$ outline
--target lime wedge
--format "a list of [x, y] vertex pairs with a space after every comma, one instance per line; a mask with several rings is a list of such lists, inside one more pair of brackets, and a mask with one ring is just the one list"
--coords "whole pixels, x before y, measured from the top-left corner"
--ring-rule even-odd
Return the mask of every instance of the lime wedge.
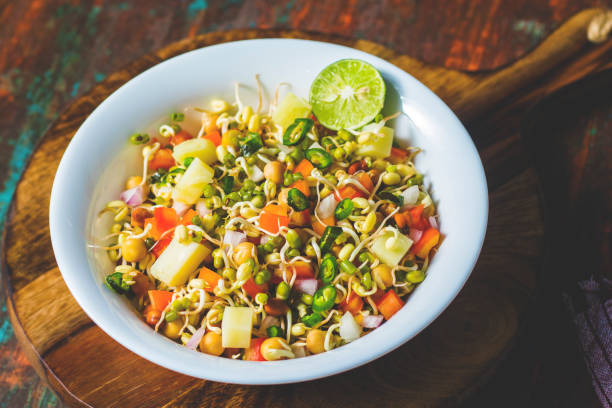
[[373, 66], [363, 61], [354, 59], [344, 59], [330, 64], [319, 73], [311, 85], [310, 94], [310, 102], [313, 112], [321, 124], [330, 129], [336, 130], [343, 129], [356, 129], [372, 121], [383, 107], [385, 95], [385, 84], [381, 75]]

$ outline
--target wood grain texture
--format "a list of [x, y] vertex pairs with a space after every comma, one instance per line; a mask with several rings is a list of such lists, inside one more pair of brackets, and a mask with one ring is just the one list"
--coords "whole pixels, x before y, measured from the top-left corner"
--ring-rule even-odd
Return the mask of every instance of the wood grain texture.
[[[308, 383], [273, 387], [242, 387], [195, 380], [160, 368], [137, 357], [120, 346], [90, 323], [77, 305], [66, 298], [66, 290], [57, 273], [50, 249], [47, 226], [40, 228], [41, 220], [46, 220], [51, 179], [64, 148], [83, 119], [104, 97], [137, 73], [166, 58], [207, 44], [263, 36], [299, 37], [338, 42], [382, 56], [421, 79], [453, 107], [463, 101], [467, 118], [473, 119], [498, 112], [498, 118], [516, 117], [539, 94], [533, 89], [524, 93], [519, 92], [534, 80], [519, 66], [511, 66], [496, 74], [463, 74], [423, 64], [406, 56], [399, 56], [388, 48], [363, 40], [345, 40], [318, 34], [307, 34], [295, 31], [267, 31], [248, 30], [200, 36], [172, 44], [153, 55], [144, 57], [108, 78], [69, 108], [49, 131], [33, 157], [18, 188], [12, 215], [7, 226], [5, 254], [17, 317], [34, 347], [42, 357], [47, 375], [52, 375], [59, 393], [69, 402], [79, 399], [95, 406], [177, 406], [241, 404], [250, 406], [271, 405], [345, 405], [368, 406], [374, 399], [387, 406], [427, 406], [454, 405], [482, 383], [512, 346], [536, 290], [536, 271], [539, 260], [542, 225], [538, 208], [533, 172], [524, 161], [510, 166], [495, 166], [497, 162], [522, 151], [515, 128], [491, 136], [481, 129], [475, 133], [476, 141], [487, 155], [483, 155], [491, 190], [491, 212], [488, 234], [480, 261], [470, 281], [450, 308], [424, 332], [400, 349], [373, 363], [348, 373]], [[565, 51], [554, 47], [545, 53], [539, 47], [532, 62], [538, 67], [533, 74], [550, 76], [540, 87], [551, 90], [568, 79], [601, 69], [601, 49], [610, 50], [610, 42], [598, 47], [589, 47], [583, 37], [585, 17], [596, 12], [590, 10], [567, 23], [565, 34], [575, 39], [572, 53], [560, 58], [557, 53]], [[473, 93], [475, 102], [472, 106], [465, 95], [490, 78], [504, 79], [501, 74], [513, 79], [513, 88], [501, 87], [502, 95], [495, 94], [495, 101], [511, 101], [502, 109]], [[557, 71], [556, 66], [540, 60], [562, 61], [571, 56], [592, 63], [580, 66], [581, 71]], [[50, 308], [47, 301], [36, 306], [46, 290], [57, 291]], [[177, 392], [155, 392], [167, 388], [169, 382]], [[49, 330], [36, 330], [40, 323], [48, 325]], [[31, 234], [35, 222], [40, 232]], [[66, 313], [73, 317], [67, 322], [63, 318]], [[140, 391], [146, 382], [146, 394]], [[61, 308], [62, 315], [53, 312]]]

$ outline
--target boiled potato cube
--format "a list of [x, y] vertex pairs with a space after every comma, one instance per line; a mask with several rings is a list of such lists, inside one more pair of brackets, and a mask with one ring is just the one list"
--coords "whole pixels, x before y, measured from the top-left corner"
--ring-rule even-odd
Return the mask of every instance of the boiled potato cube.
[[150, 271], [152, 276], [171, 287], [183, 285], [191, 274], [195, 271], [203, 260], [211, 253], [210, 248], [195, 242], [191, 241], [184, 243], [179, 242], [176, 233], [169, 245], [162, 253], [152, 266]]
[[225, 348], [248, 348], [250, 345], [252, 328], [253, 312], [249, 307], [234, 307], [226, 306], [223, 313], [222, 326], [222, 346]]
[[305, 101], [292, 93], [288, 93], [277, 106], [272, 115], [272, 120], [284, 129], [285, 129], [293, 123], [296, 118], [307, 118], [311, 110], [311, 106]]
[[174, 191], [173, 198], [186, 204], [194, 204], [199, 199], [206, 184], [212, 182], [214, 174], [213, 169], [199, 159], [195, 158], [180, 179], [177, 184]]
[[379, 236], [374, 242], [371, 248], [372, 252], [384, 263], [392, 267], [398, 265], [400, 261], [408, 251], [414, 242], [408, 237], [399, 232], [397, 229], [393, 228], [397, 234], [397, 235], [392, 231], [386, 231]]
[[357, 154], [364, 156], [370, 156], [378, 158], [385, 158], [390, 156], [394, 134], [394, 129], [387, 127], [382, 127], [379, 132], [373, 135], [370, 141], [364, 144], [358, 145]]
[[181, 163], [188, 157], [198, 158], [203, 162], [207, 164], [212, 164], [217, 160], [216, 147], [209, 139], [190, 139], [175, 146], [173, 152], [173, 156], [176, 161]]

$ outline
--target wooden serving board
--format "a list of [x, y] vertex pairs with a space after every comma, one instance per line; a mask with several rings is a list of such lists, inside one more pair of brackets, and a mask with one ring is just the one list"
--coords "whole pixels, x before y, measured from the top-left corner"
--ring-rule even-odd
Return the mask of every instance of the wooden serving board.
[[[19, 186], [7, 221], [3, 247], [4, 275], [8, 292], [9, 310], [16, 334], [35, 368], [67, 404], [77, 406], [116, 407], [196, 406], [236, 405], [241, 406], [368, 406], [375, 403], [381, 406], [431, 406], [454, 405], [483, 384], [511, 348], [537, 290], [536, 279], [543, 228], [536, 193], [534, 173], [527, 163], [518, 136], [518, 124], [521, 113], [542, 95], [610, 64], [611, 41], [593, 46], [586, 38], [586, 27], [602, 11], [593, 9], [584, 11], [571, 18], [530, 54], [498, 72], [468, 74], [428, 65], [369, 41], [336, 38], [326, 35], [293, 31], [269, 31], [253, 30], [213, 33], [179, 41], [140, 59], [110, 76], [72, 104], [47, 131], [26, 169]], [[490, 208], [488, 233], [478, 264], [468, 283], [454, 302], [431, 326], [399, 349], [363, 367], [335, 376], [311, 382], [279, 386], [240, 386], [201, 380], [175, 373], [155, 365], [123, 348], [98, 328], [79, 307], [63, 282], [52, 252], [48, 226], [48, 204], [54, 174], [64, 150], [82, 122], [102, 100], [135, 75], [161, 61], [190, 50], [223, 42], [262, 37], [301, 38], [339, 43], [377, 55], [405, 70], [426, 84], [453, 108], [468, 127], [481, 153], [489, 180]]]

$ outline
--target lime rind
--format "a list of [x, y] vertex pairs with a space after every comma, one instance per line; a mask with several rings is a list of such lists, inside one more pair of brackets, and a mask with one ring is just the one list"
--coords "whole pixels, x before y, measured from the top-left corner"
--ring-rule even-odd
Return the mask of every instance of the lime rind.
[[357, 129], [372, 121], [383, 108], [386, 88], [383, 78], [373, 66], [364, 61], [353, 59], [345, 59], [334, 62], [323, 69], [317, 76], [311, 86], [309, 99], [313, 112], [321, 124], [332, 130], [349, 129]]

